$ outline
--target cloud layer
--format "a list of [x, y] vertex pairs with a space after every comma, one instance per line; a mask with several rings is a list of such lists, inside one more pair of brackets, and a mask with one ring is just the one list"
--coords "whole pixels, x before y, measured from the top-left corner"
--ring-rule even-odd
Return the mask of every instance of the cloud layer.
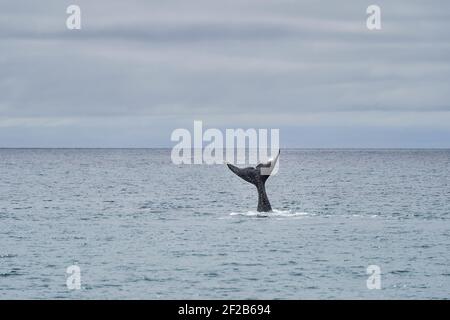
[[[368, 31], [365, 25], [367, 3], [355, 0], [342, 3], [334, 1], [255, 0], [211, 1], [76, 1], [82, 11], [82, 30], [66, 30], [66, 8], [72, 1], [39, 1], [17, 1], [0, 4], [0, 147], [29, 146], [170, 146], [170, 131], [178, 127], [190, 127], [194, 119], [204, 120], [206, 126], [231, 127], [272, 127], [281, 129], [282, 144], [289, 146], [393, 146], [450, 147], [450, 10], [449, 1], [378, 1], [382, 11], [382, 31]], [[334, 139], [341, 133], [342, 139]]]

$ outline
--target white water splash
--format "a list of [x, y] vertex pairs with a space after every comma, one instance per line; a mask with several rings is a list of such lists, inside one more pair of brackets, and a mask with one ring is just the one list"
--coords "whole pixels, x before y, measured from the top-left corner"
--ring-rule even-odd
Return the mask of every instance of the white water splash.
[[304, 216], [313, 215], [306, 212], [293, 212], [290, 210], [278, 210], [276, 209], [271, 212], [259, 212], [255, 211], [239, 212], [233, 212], [229, 214], [232, 216], [240, 216], [259, 217], [300, 217]]

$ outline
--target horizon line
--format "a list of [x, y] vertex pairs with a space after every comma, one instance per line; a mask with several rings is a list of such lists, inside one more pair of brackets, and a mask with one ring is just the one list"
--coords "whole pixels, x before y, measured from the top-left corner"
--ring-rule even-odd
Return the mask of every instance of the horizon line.
[[[450, 147], [281, 147], [278, 149], [285, 150], [450, 150]], [[174, 147], [0, 147], [0, 150], [17, 149], [15, 150], [26, 149], [55, 149], [68, 150], [91, 149], [103, 149], [107, 150], [109, 149], [113, 150], [124, 149], [131, 149], [129, 150], [138, 149], [166, 149], [170, 150]], [[201, 149], [203, 150], [205, 148], [191, 148], [192, 150]], [[243, 149], [247, 150], [250, 148], [245, 148]]]

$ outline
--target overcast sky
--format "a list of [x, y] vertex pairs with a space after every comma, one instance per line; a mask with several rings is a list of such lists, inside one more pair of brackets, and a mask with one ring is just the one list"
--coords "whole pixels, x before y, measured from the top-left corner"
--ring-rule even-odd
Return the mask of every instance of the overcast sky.
[[[162, 1], [78, 0], [11, 1], [0, 1], [0, 147], [171, 147], [170, 134], [176, 128], [193, 128], [193, 120], [203, 120], [205, 127], [230, 128], [279, 128], [282, 147], [450, 147], [450, 1], [371, 1], [357, 0], [335, 1], [265, 0], [166, 0]], [[371, 4], [379, 4], [382, 15], [382, 31], [369, 31], [366, 27], [366, 7]], [[66, 7], [71, 4], [80, 5], [82, 12], [82, 30], [66, 30]]]

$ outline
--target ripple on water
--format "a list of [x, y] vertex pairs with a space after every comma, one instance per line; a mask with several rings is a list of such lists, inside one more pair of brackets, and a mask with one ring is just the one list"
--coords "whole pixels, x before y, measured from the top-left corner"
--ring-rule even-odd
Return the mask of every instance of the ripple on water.
[[9, 271], [5, 272], [0, 272], [0, 277], [5, 277], [20, 276], [24, 274], [19, 271], [22, 271], [18, 268], [13, 268]]

